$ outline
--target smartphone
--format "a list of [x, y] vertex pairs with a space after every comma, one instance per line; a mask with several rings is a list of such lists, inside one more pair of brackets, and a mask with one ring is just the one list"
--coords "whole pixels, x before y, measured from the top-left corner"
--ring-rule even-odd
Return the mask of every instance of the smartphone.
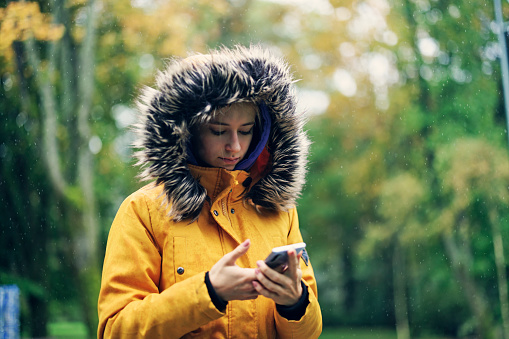
[[296, 251], [297, 255], [305, 249], [306, 245], [304, 242], [300, 243], [292, 244], [273, 248], [272, 251], [265, 260], [265, 262], [270, 268], [275, 269], [279, 271], [284, 271], [288, 264], [288, 251], [292, 249]]

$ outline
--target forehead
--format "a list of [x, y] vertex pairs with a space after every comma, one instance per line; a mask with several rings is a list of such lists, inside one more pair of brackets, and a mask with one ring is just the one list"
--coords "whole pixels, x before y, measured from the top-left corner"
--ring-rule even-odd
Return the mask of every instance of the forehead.
[[211, 123], [219, 122], [223, 123], [227, 123], [229, 121], [237, 121], [254, 122], [255, 118], [258, 113], [258, 107], [253, 103], [236, 103], [216, 110], [216, 114], [212, 118], [210, 122]]

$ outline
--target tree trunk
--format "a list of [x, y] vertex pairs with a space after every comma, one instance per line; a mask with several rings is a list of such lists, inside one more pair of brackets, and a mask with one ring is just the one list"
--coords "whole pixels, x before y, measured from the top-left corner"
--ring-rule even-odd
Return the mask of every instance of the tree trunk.
[[90, 333], [94, 333], [98, 325], [96, 313], [95, 302], [91, 302], [89, 298], [94, 298], [98, 295], [100, 274], [99, 270], [98, 243], [99, 225], [96, 208], [96, 200], [94, 188], [94, 171], [93, 158], [88, 146], [91, 135], [89, 122], [92, 105], [94, 88], [94, 74], [95, 56], [94, 49], [96, 37], [96, 25], [95, 0], [89, 0], [87, 7], [86, 35], [82, 44], [80, 54], [80, 66], [78, 76], [78, 88], [80, 101], [78, 109], [78, 129], [81, 143], [78, 155], [78, 177], [79, 185], [83, 194], [84, 202], [82, 213], [83, 228], [77, 235], [75, 242], [78, 255], [78, 268], [83, 290], [87, 296], [82, 302], [84, 307], [86, 323]]
[[[40, 67], [40, 59], [36, 50], [36, 45], [32, 36], [26, 40], [25, 45], [29, 62], [33, 70], [42, 105], [41, 109], [42, 117], [42, 141], [43, 159], [48, 171], [49, 178], [56, 192], [61, 196], [65, 196], [67, 191], [68, 185], [62, 173], [60, 165], [60, 160], [56, 136], [57, 136], [57, 127], [58, 123], [56, 109], [55, 95], [52, 89], [51, 80], [52, 74], [42, 74]], [[49, 67], [51, 70], [53, 67]]]
[[[75, 270], [75, 276], [80, 292], [79, 298], [89, 333], [96, 333], [97, 321], [95, 302], [98, 293], [100, 275], [98, 253], [98, 238], [99, 228], [94, 187], [94, 170], [93, 157], [88, 146], [91, 135], [89, 119], [93, 101], [94, 79], [96, 24], [95, 1], [91, 0], [87, 3], [86, 25], [85, 26], [86, 34], [81, 44], [78, 67], [72, 68], [69, 60], [63, 59], [73, 54], [70, 41], [56, 42], [49, 48], [48, 66], [45, 72], [40, 69], [40, 58], [33, 37], [24, 42], [30, 65], [33, 70], [41, 103], [42, 121], [42, 153], [50, 181], [64, 205], [74, 206], [66, 210], [78, 209], [81, 224], [64, 230], [72, 241], [72, 264]], [[70, 173], [64, 173], [61, 167], [61, 158], [68, 159], [59, 148], [57, 140], [58, 125], [64, 121], [77, 122], [77, 136], [70, 135], [70, 140], [79, 139], [71, 152], [77, 156], [77, 164]], [[53, 79], [57, 70], [61, 70], [63, 80], [65, 81], [63, 95], [57, 97], [53, 85]], [[59, 21], [66, 16], [64, 1], [56, 0], [51, 4], [56, 13], [55, 20]], [[61, 115], [72, 112], [73, 107], [77, 108], [77, 117], [57, 118]], [[77, 84], [77, 93], [73, 95], [72, 86], [73, 82]], [[60, 62], [60, 67], [56, 67], [56, 62]], [[58, 97], [62, 102], [58, 105]], [[74, 224], [77, 218], [72, 218]]]
[[31, 335], [34, 337], [47, 337], [47, 331], [46, 327], [48, 322], [48, 300], [40, 298], [31, 294], [28, 298], [28, 302], [30, 310], [29, 318], [28, 322], [30, 327]]
[[498, 214], [495, 208], [492, 208], [489, 212], [495, 258], [495, 260], [497, 271], [499, 298], [503, 329], [503, 335], [505, 339], [509, 339], [509, 309], [508, 294], [507, 290], [508, 286], [507, 282], [506, 267], [503, 243], [499, 221]]
[[457, 278], [458, 282], [461, 286], [475, 321], [478, 334], [481, 338], [488, 339], [493, 338], [492, 327], [492, 319], [488, 312], [488, 306], [486, 302], [487, 298], [483, 294], [481, 289], [477, 286], [475, 281], [469, 273], [469, 269], [472, 265], [467, 254], [463, 252], [461, 248], [456, 243], [451, 233], [447, 233], [442, 236], [445, 249], [450, 259], [453, 271]]
[[343, 263], [343, 272], [342, 272], [344, 284], [344, 295], [345, 293], [344, 302], [344, 309], [348, 311], [354, 309], [355, 305], [356, 287], [357, 285], [354, 276], [354, 266], [352, 260], [353, 255], [351, 252], [351, 248], [345, 246], [342, 250], [342, 254], [341, 258]]
[[410, 335], [407, 300], [406, 287], [406, 268], [403, 250], [397, 239], [394, 243], [393, 256], [393, 274], [394, 302], [396, 323], [397, 337], [399, 339], [410, 339]]

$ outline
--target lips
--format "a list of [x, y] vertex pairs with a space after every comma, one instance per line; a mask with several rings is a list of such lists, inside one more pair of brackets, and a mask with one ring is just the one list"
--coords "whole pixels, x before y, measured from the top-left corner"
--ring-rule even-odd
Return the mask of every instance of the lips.
[[221, 160], [225, 163], [230, 165], [232, 164], [236, 164], [240, 159], [240, 157], [231, 157], [233, 158], [227, 157], [220, 157]]

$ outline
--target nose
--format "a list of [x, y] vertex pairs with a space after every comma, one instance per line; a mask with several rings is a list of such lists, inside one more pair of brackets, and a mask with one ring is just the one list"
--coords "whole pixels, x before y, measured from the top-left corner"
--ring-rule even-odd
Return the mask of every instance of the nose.
[[226, 151], [231, 152], [233, 153], [238, 152], [241, 150], [241, 147], [239, 139], [237, 133], [232, 133], [230, 138], [225, 146]]

